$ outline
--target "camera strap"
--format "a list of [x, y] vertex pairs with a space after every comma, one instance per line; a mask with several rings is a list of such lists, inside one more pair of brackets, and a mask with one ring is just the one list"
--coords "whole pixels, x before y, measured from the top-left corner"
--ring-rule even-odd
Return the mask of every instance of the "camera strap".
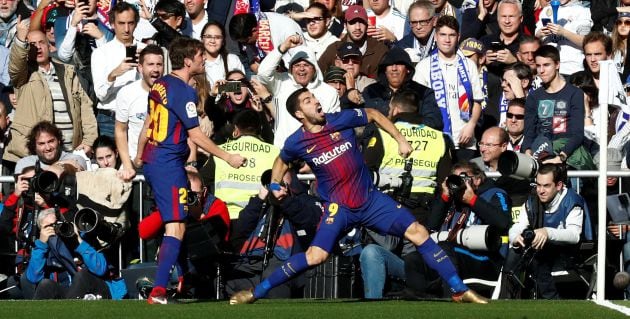
[[[455, 224], [449, 231], [446, 241], [454, 241], [458, 232], [463, 228], [470, 214], [470, 208], [465, 206], [464, 206]], [[452, 206], [445, 220], [444, 225], [449, 226], [456, 212], [455, 206]]]

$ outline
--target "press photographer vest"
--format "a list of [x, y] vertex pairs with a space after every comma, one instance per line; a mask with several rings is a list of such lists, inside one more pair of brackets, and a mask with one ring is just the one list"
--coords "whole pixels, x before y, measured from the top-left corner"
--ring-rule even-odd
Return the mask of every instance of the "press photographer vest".
[[266, 170], [272, 168], [275, 159], [279, 153], [279, 149], [273, 145], [264, 142], [255, 137], [249, 136], [243, 136], [235, 140], [230, 141], [219, 146], [228, 153], [237, 153], [247, 158], [246, 166], [236, 169], [232, 167], [224, 161], [220, 160], [216, 160], [215, 179], [215, 196], [226, 203], [230, 215], [230, 219], [237, 219], [240, 211], [247, 205], [249, 198], [258, 194], [261, 186], [261, 174]]
[[[411, 173], [414, 178], [411, 191], [413, 193], [424, 193], [433, 194], [436, 186], [437, 165], [445, 151], [446, 147], [442, 132], [431, 128], [427, 126], [398, 121], [394, 124], [404, 137], [411, 144], [413, 151], [411, 155], [413, 159], [412, 171]], [[391, 178], [398, 178], [404, 171], [405, 159], [398, 155], [398, 143], [388, 133], [381, 129], [379, 129], [383, 145], [384, 153], [379, 173], [382, 177]]]
[[[583, 209], [583, 222], [581, 236], [580, 234], [581, 240], [592, 241], [593, 239], [593, 235], [589, 210], [582, 197], [577, 194], [573, 189], [567, 188], [566, 195], [562, 199], [557, 210], [554, 213], [544, 214], [543, 224], [542, 227], [558, 228], [561, 223], [565, 222], [567, 217], [572, 209], [577, 206]], [[540, 227], [534, 222], [537, 220], [538, 206], [533, 200], [532, 196], [526, 201], [526, 209], [530, 225], [534, 225], [534, 229]]]

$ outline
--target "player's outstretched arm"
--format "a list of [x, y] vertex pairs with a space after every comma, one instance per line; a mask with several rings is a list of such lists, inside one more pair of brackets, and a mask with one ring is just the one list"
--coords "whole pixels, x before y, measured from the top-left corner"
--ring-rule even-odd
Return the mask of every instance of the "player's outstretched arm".
[[190, 138], [195, 144], [203, 149], [209, 153], [223, 160], [228, 163], [231, 167], [237, 168], [241, 167], [248, 160], [239, 154], [232, 154], [227, 152], [220, 148], [213, 142], [203, 133], [199, 127], [195, 127], [188, 130], [188, 134]]
[[409, 156], [412, 151], [411, 145], [408, 142], [402, 135], [390, 120], [386, 117], [379, 111], [375, 109], [369, 108], [365, 108], [369, 122], [375, 122], [378, 126], [384, 130], [390, 135], [398, 142], [399, 154], [400, 155], [405, 158]]

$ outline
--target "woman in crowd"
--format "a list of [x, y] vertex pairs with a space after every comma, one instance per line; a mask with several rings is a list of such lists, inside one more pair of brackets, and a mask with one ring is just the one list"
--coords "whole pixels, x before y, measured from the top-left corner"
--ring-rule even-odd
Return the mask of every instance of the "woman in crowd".
[[94, 158], [99, 168], [106, 168], [111, 167], [117, 169], [119, 168], [121, 163], [119, 158], [117, 149], [114, 141], [110, 136], [100, 135], [94, 142], [92, 148], [94, 152]]
[[243, 73], [245, 73], [244, 67], [237, 56], [227, 52], [226, 44], [225, 29], [221, 24], [215, 21], [210, 21], [202, 28], [201, 39], [205, 49], [204, 51], [206, 75], [209, 83], [212, 84], [218, 80], [225, 79], [229, 71], [234, 70], [239, 70]]
[[[255, 91], [251, 84], [246, 78], [243, 71], [237, 70], [228, 72], [226, 79], [216, 81], [210, 93], [210, 98], [205, 108], [206, 113], [214, 126], [212, 140], [219, 145], [232, 137], [232, 127], [231, 122], [234, 115], [239, 111], [248, 108], [255, 109], [264, 120], [263, 132], [262, 138], [269, 143], [273, 140], [273, 133], [271, 133], [271, 126], [268, 119], [266, 109], [263, 105], [271, 102], [271, 94], [262, 86], [257, 86], [259, 92]], [[228, 82], [239, 82], [241, 88], [234, 91], [226, 90]]]
[[[621, 12], [618, 16], [613, 29], [611, 37], [613, 42], [613, 60], [617, 69], [618, 73], [624, 73], [624, 68], [627, 50], [628, 41], [627, 40], [630, 33], [630, 12]], [[621, 81], [625, 81], [624, 77]]]

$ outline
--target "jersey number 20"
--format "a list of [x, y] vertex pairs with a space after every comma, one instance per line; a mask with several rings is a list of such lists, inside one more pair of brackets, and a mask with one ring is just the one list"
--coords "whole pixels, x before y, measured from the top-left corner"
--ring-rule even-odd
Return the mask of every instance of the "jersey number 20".
[[160, 142], [164, 141], [167, 137], [168, 123], [168, 118], [169, 114], [168, 109], [161, 104], [157, 102], [152, 99], [149, 99], [149, 112], [151, 119], [151, 125], [147, 131], [147, 137], [155, 141]]

